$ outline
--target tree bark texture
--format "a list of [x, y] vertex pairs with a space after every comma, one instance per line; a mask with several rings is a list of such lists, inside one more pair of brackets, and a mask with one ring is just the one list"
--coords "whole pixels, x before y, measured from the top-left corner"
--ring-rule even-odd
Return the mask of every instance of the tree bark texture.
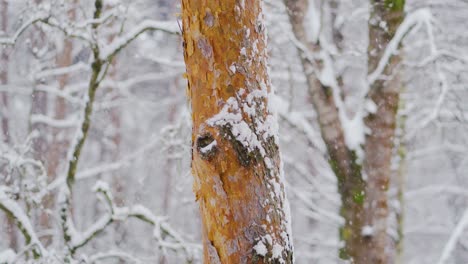
[[[371, 132], [366, 138], [364, 145], [365, 158], [361, 165], [357, 160], [356, 153], [347, 147], [344, 136], [343, 126], [339, 118], [339, 113], [333, 97], [332, 89], [321, 82], [315, 72], [322, 70], [323, 61], [309, 55], [321, 50], [320, 44], [311, 42], [306, 37], [305, 13], [308, 8], [309, 0], [285, 0], [292, 28], [295, 36], [301, 45], [298, 49], [308, 85], [312, 103], [317, 113], [322, 136], [327, 148], [330, 165], [338, 180], [338, 189], [342, 200], [341, 213], [345, 221], [340, 231], [340, 236], [346, 245], [340, 250], [340, 257], [357, 264], [376, 263], [392, 263], [394, 255], [394, 243], [390, 238], [387, 231], [388, 203], [387, 191], [391, 173], [390, 165], [391, 161], [400, 87], [401, 82], [396, 73], [399, 57], [394, 55], [386, 67], [383, 74], [393, 76], [385, 81], [378, 80], [370, 85], [370, 90], [367, 96], [377, 105], [377, 111], [365, 118], [364, 122]], [[384, 51], [402, 20], [404, 0], [386, 1], [373, 1], [369, 29], [370, 42], [369, 47], [369, 72], [373, 72], [382, 57]], [[371, 234], [362, 231], [366, 226], [372, 230]], [[339, 40], [341, 35], [334, 33], [334, 41]], [[337, 84], [342, 85], [341, 78], [337, 75]], [[336, 3], [332, 2], [333, 6], [336, 10]]]
[[[388, 189], [392, 173], [391, 164], [397, 119], [397, 114], [401, 84], [397, 67], [401, 58], [395, 53], [386, 66], [382, 75], [386, 76], [385, 80], [379, 79], [371, 84], [368, 96], [377, 106], [377, 111], [368, 115], [364, 122], [371, 131], [367, 136], [364, 148], [366, 157], [364, 164], [364, 171], [367, 177], [365, 210], [366, 214], [366, 225], [371, 226], [373, 230], [373, 235], [367, 239], [369, 250], [368, 263], [393, 263], [395, 259], [395, 242], [388, 234], [388, 227], [387, 220], [389, 216], [388, 199]], [[373, 72], [382, 58], [384, 52], [404, 17], [404, 0], [371, 0], [371, 15], [369, 21], [368, 72]]]
[[293, 256], [288, 204], [285, 195], [282, 171], [276, 131], [277, 121], [268, 102], [271, 90], [267, 67], [266, 37], [260, 0], [197, 0], [182, 0], [184, 51], [192, 110], [193, 127], [192, 140], [192, 172], [194, 176], [194, 192], [199, 203], [203, 226], [204, 263], [293, 263]]
[[308, 41], [306, 35], [306, 29], [304, 25], [305, 12], [308, 6], [308, 0], [286, 0], [286, 2], [293, 31], [297, 40], [301, 42], [307, 50], [298, 49], [309, 89], [309, 93], [314, 107], [317, 113], [319, 123], [322, 137], [327, 147], [327, 153], [329, 157], [329, 163], [338, 180], [338, 190], [340, 194], [342, 203], [340, 214], [342, 215], [345, 221], [344, 225], [340, 228], [340, 237], [345, 242], [345, 246], [340, 251], [340, 257], [345, 258], [361, 255], [362, 246], [362, 241], [361, 230], [364, 222], [363, 203], [363, 196], [365, 185], [361, 173], [361, 167], [356, 161], [356, 154], [346, 146], [343, 128], [339, 118], [337, 107], [333, 99], [333, 95], [330, 87], [323, 85], [315, 74], [314, 68], [320, 61], [311, 60], [307, 53], [319, 52], [320, 48], [319, 45]]

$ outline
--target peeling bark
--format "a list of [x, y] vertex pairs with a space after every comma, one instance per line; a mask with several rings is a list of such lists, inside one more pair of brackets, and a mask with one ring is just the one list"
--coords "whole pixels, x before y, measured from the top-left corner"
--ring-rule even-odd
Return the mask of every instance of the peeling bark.
[[[266, 61], [266, 44], [261, 5], [259, 0], [247, 0], [243, 1], [229, 0], [222, 1], [208, 0], [196, 1], [182, 0], [184, 49], [189, 89], [193, 114], [192, 153], [192, 171], [195, 178], [194, 189], [200, 208], [203, 224], [204, 263], [293, 263], [293, 257], [289, 218], [289, 210], [285, 196], [277, 138], [272, 131], [277, 122], [272, 116], [268, 103], [268, 97], [271, 91]], [[266, 251], [260, 251], [255, 249], [261, 243]]]

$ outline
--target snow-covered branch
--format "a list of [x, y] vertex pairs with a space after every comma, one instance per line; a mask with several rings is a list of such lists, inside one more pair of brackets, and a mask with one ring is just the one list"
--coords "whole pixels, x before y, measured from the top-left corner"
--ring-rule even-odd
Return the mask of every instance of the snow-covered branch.
[[424, 8], [415, 11], [407, 16], [397, 30], [393, 38], [389, 43], [386, 48], [383, 55], [380, 60], [377, 67], [367, 78], [369, 86], [377, 80], [382, 74], [386, 66], [390, 60], [393, 55], [398, 52], [398, 48], [402, 40], [413, 27], [418, 25], [432, 21], [432, 15], [429, 9]]
[[[436, 101], [435, 105], [432, 110], [430, 114], [423, 119], [412, 131], [405, 136], [410, 139], [421, 129], [425, 127], [437, 118], [442, 108], [442, 104], [443, 104], [446, 98], [449, 91], [449, 85], [446, 74], [443, 71], [441, 67], [439, 62], [435, 59], [435, 68], [437, 76], [439, 80], [440, 86], [440, 94]], [[435, 40], [432, 24], [430, 18], [423, 21], [426, 27], [426, 31], [428, 36], [428, 42], [430, 53], [430, 57], [438, 57], [439, 52], [436, 45]]]
[[37, 114], [33, 114], [35, 115], [31, 115], [30, 120], [32, 124], [41, 123], [41, 124], [45, 124], [52, 127], [61, 128], [67, 128], [75, 126], [78, 120], [76, 117], [70, 117], [66, 119], [60, 120], [51, 118], [48, 116]]
[[81, 22], [79, 22], [74, 26], [77, 28], [85, 28], [89, 26], [106, 24], [105, 23], [118, 15], [117, 11], [114, 9], [112, 9], [112, 10], [104, 12], [103, 13], [99, 18], [94, 18], [85, 20]]
[[[92, 256], [90, 256], [88, 262], [91, 263], [100, 263], [101, 260], [110, 259], [119, 259], [123, 261], [130, 261], [130, 263], [144, 263], [137, 258], [127, 253], [126, 253], [119, 251], [110, 251], [108, 252], [102, 253], [98, 253]], [[127, 263], [129, 262], [124, 262]]]
[[300, 199], [307, 207], [308, 208], [303, 209], [303, 213], [304, 213], [316, 220], [323, 221], [327, 223], [334, 224], [338, 226], [344, 224], [344, 220], [340, 215], [336, 214], [321, 208], [317, 205], [302, 192], [296, 189], [290, 185], [287, 185], [289, 189], [293, 190], [293, 195]]
[[462, 217], [456, 226], [443, 250], [443, 251], [439, 260], [437, 263], [440, 264], [448, 263], [447, 262], [457, 243], [461, 236], [462, 236], [463, 232], [468, 225], [468, 209], [466, 209]]
[[43, 78], [52, 77], [59, 75], [71, 74], [71, 73], [83, 71], [88, 70], [88, 65], [82, 62], [78, 62], [78, 63], [72, 65], [59, 68], [56, 68], [44, 70], [39, 72], [35, 74], [34, 79], [38, 80]]
[[[80, 125], [76, 132], [67, 156], [68, 166], [66, 174], [64, 177], [66, 180], [66, 186], [62, 185], [59, 194], [59, 198], [61, 225], [65, 241], [70, 252], [65, 256], [66, 260], [73, 256], [76, 250], [77, 231], [74, 227], [71, 215], [71, 205], [72, 193], [76, 176], [77, 168], [81, 155], [84, 144], [86, 141], [91, 122], [91, 115], [93, 112], [93, 106], [96, 92], [99, 87], [99, 83], [98, 79], [102, 72], [103, 62], [99, 60], [100, 50], [98, 46], [93, 46], [92, 49], [94, 57], [94, 60], [91, 65], [91, 76], [87, 90], [86, 104], [79, 119]], [[99, 19], [102, 11], [102, 3], [100, 0], [96, 0], [95, 4], [96, 8], [93, 17], [95, 19]], [[93, 25], [93, 29], [96, 29], [97, 25]]]
[[[180, 234], [173, 229], [165, 220], [165, 217], [157, 217], [148, 209], [141, 205], [136, 205], [129, 207], [117, 207], [114, 202], [113, 196], [107, 183], [102, 181], [98, 181], [93, 188], [95, 193], [101, 195], [101, 199], [106, 203], [107, 212], [83, 232], [78, 232], [70, 218], [67, 219], [67, 226], [69, 229], [70, 240], [69, 247], [72, 254], [73, 254], [80, 248], [84, 246], [94, 238], [101, 233], [111, 224], [117, 221], [124, 221], [130, 218], [136, 218], [154, 227], [153, 235], [160, 246], [166, 248], [174, 250], [183, 250], [186, 254], [189, 260], [191, 257], [191, 250]], [[169, 237], [175, 242], [169, 242], [164, 239], [164, 237]]]
[[0, 252], [0, 263], [13, 263], [15, 260], [17, 255], [16, 254], [12, 249], [7, 249], [7, 250]]
[[114, 56], [121, 50], [129, 44], [141, 34], [147, 31], [152, 30], [157, 30], [172, 34], [180, 34], [180, 30], [175, 21], [164, 21], [144, 20], [137, 25], [133, 28], [127, 33], [120, 37], [116, 38], [113, 42], [108, 45], [102, 45], [105, 47], [102, 51], [100, 57], [101, 60], [106, 61]]
[[0, 186], [0, 209], [4, 211], [8, 216], [12, 217], [15, 221], [17, 226], [25, 238], [26, 246], [33, 246], [32, 250], [35, 257], [46, 255], [46, 251], [44, 247], [40, 241], [28, 217], [24, 212], [22, 208], [14, 200], [10, 199], [8, 195], [5, 190], [5, 186]]
[[38, 14], [31, 18], [22, 25], [16, 31], [11, 37], [0, 37], [0, 45], [14, 45], [19, 37], [21, 36], [21, 34], [25, 32], [30, 26], [34, 24], [42, 21], [43, 22], [48, 20], [50, 16], [47, 14], [42, 13], [44, 12], [39, 12]]
[[315, 147], [323, 153], [325, 153], [326, 148], [320, 136], [316, 133], [315, 129], [311, 126], [310, 121], [305, 118], [301, 113], [297, 112], [292, 112], [288, 111], [288, 103], [284, 100], [278, 96], [272, 97], [273, 102], [272, 102], [275, 106], [279, 116], [292, 126], [296, 128], [300, 131], [306, 136], [309, 141], [311, 145]]
[[354, 116], [349, 116], [346, 107], [345, 101], [343, 97], [342, 90], [338, 81], [338, 75], [336, 71], [333, 59], [329, 51], [329, 50], [333, 50], [321, 43], [321, 45], [306, 43], [307, 39], [302, 40], [298, 39], [294, 34], [290, 34], [289, 39], [297, 49], [303, 59], [307, 60], [310, 65], [305, 71], [306, 76], [314, 75], [322, 87], [318, 87], [314, 89], [330, 89], [339, 119], [343, 128], [343, 132], [346, 144], [349, 149], [356, 151], [356, 152], [360, 161], [363, 154], [362, 145], [365, 138], [365, 128], [363, 119], [369, 110], [365, 107], [370, 104], [363, 98], [363, 103], [360, 104]]
[[417, 189], [411, 190], [408, 190], [405, 194], [405, 199], [408, 200], [412, 200], [420, 196], [422, 196], [423, 200], [428, 198], [424, 196], [428, 196], [447, 194], [462, 196], [468, 197], [468, 189], [462, 187], [456, 186], [433, 185], [428, 186]]
[[72, 27], [71, 25], [64, 25], [64, 24], [53, 17], [50, 17], [50, 18], [46, 20], [42, 20], [43, 23], [49, 26], [57, 29], [67, 36], [73, 38], [82, 40], [89, 43], [93, 43], [92, 39], [86, 31], [82, 29]]

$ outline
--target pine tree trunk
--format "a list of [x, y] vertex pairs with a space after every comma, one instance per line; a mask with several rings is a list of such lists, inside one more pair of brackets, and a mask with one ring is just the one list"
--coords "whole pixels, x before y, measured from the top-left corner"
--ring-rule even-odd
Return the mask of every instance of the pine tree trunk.
[[289, 217], [289, 209], [285, 195], [278, 144], [275, 128], [277, 124], [276, 118], [272, 115], [268, 99], [271, 94], [270, 80], [267, 72], [265, 31], [260, 0], [248, 0], [244, 1], [232, 0], [202, 0], [198, 1], [182, 0], [183, 32], [189, 92], [191, 98], [193, 126], [192, 141], [192, 170], [194, 177], [194, 192], [199, 203], [203, 226], [204, 263], [293, 263], [293, 257]]

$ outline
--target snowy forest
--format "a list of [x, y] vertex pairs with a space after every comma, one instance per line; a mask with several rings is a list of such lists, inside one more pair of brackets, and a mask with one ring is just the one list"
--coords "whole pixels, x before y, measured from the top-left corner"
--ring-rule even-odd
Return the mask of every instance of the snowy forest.
[[463, 103], [468, 97], [468, 0], [37, 0], [0, 0], [0, 264], [53, 263], [108, 264], [112, 263], [301, 264], [468, 264], [468, 174], [468, 106]]

